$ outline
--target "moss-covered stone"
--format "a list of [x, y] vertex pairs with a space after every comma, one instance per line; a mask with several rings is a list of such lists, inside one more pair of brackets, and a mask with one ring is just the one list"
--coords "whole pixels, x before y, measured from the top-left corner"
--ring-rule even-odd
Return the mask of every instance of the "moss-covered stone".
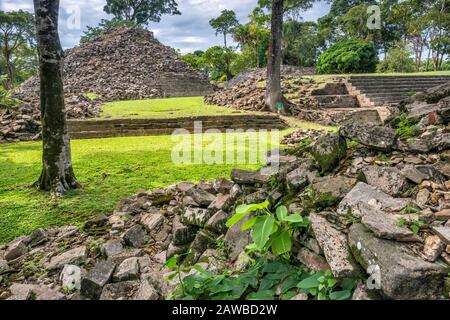
[[330, 133], [319, 138], [311, 147], [310, 151], [315, 160], [317, 161], [320, 166], [323, 173], [327, 172], [334, 168], [339, 162], [347, 153], [347, 147], [346, 140], [337, 134], [332, 134]]

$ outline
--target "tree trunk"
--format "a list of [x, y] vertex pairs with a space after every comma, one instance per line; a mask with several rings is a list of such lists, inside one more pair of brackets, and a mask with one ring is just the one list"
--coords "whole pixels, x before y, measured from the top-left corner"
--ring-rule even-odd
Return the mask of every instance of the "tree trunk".
[[58, 34], [58, 22], [59, 0], [34, 0], [39, 58], [41, 114], [43, 147], [43, 168], [39, 180], [35, 183], [39, 189], [49, 191], [54, 195], [58, 196], [69, 190], [81, 187], [76, 180], [72, 166], [70, 144], [67, 127], [62, 76], [63, 54]]
[[8, 43], [8, 37], [9, 36], [5, 35], [4, 40], [2, 54], [3, 52], [3, 58], [5, 62], [7, 74], [6, 87], [5, 85], [6, 90], [10, 90], [13, 89], [14, 83], [14, 76], [13, 67], [11, 63], [11, 58], [10, 51]]
[[269, 49], [267, 71], [267, 81], [265, 99], [266, 108], [273, 112], [284, 114], [289, 114], [289, 102], [283, 97], [281, 89], [281, 44], [282, 36], [283, 14], [283, 10], [284, 0], [272, 0], [271, 33], [269, 43]]
[[227, 34], [225, 31], [223, 35], [224, 35], [224, 47], [226, 51], [227, 48]]

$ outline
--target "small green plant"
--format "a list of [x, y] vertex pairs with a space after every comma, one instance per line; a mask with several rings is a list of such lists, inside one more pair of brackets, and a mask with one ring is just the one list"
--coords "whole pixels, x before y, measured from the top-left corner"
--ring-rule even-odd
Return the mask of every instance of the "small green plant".
[[11, 98], [11, 93], [13, 93], [9, 90], [6, 90], [3, 85], [0, 85], [0, 108], [7, 108], [11, 106], [16, 105], [19, 101], [16, 99]]
[[418, 215], [422, 214], [422, 211], [414, 207], [413, 203], [409, 202], [405, 208], [400, 211], [400, 214], [418, 214]]
[[231, 249], [227, 242], [222, 239], [218, 239], [215, 244], [215, 248], [218, 254], [218, 259], [223, 260], [227, 260], [231, 251]]
[[306, 278], [296, 285], [297, 287], [306, 291], [310, 295], [314, 297], [318, 300], [345, 300], [349, 299], [352, 295], [352, 291], [356, 284], [356, 280], [348, 278], [344, 280], [341, 286], [341, 290], [333, 291], [337, 286], [337, 281], [332, 274], [330, 270], [325, 272], [312, 272], [309, 277]]
[[[168, 298], [172, 299], [195, 300], [289, 300], [301, 293], [305, 293], [310, 297], [322, 300], [345, 300], [351, 297], [355, 282], [351, 279], [346, 279], [339, 285], [330, 272], [306, 272], [302, 267], [293, 265], [282, 259], [270, 262], [265, 256], [255, 260], [243, 271], [225, 270], [218, 275], [206, 270], [200, 264], [190, 267], [179, 266], [180, 256], [174, 256], [166, 262], [166, 266], [175, 272], [167, 278], [168, 282], [178, 277], [180, 283]], [[181, 273], [191, 273], [183, 278]]]
[[421, 133], [422, 129], [418, 124], [419, 120], [420, 122], [420, 117], [408, 118], [407, 117], [407, 113], [400, 113], [395, 120], [396, 125], [395, 126], [398, 135], [401, 139], [410, 140], [416, 137]]
[[310, 221], [306, 218], [304, 218], [299, 214], [289, 214], [288, 209], [284, 206], [279, 206], [273, 214], [269, 209], [269, 201], [258, 204], [243, 205], [236, 207], [236, 213], [227, 221], [226, 225], [228, 228], [234, 225], [253, 212], [255, 215], [244, 222], [241, 228], [244, 231], [252, 228], [252, 235], [253, 243], [246, 247], [251, 251], [266, 252], [270, 250], [274, 255], [289, 258], [291, 253], [293, 233], [295, 229], [308, 227]]
[[406, 219], [406, 218], [400, 217], [397, 224], [400, 227], [404, 227], [409, 229], [416, 235], [418, 235], [421, 229], [425, 228], [427, 226], [426, 225], [423, 221], [417, 220], [411, 221]]

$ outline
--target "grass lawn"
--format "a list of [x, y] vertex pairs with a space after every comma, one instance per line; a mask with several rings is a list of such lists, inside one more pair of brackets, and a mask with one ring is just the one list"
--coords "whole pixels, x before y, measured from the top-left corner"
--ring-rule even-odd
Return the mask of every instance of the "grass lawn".
[[[26, 188], [38, 178], [41, 166], [41, 142], [29, 142], [0, 145], [0, 243], [5, 243], [20, 235], [28, 234], [38, 227], [46, 227], [54, 225], [81, 225], [88, 219], [99, 213], [110, 213], [120, 200], [141, 190], [148, 190], [184, 181], [213, 180], [220, 177], [229, 177], [232, 168], [237, 167], [255, 169], [259, 165], [229, 165], [225, 164], [175, 165], [171, 159], [172, 148], [179, 142], [172, 140], [170, 136], [149, 136], [87, 140], [72, 140], [73, 162], [78, 181], [85, 187], [82, 191], [74, 191], [57, 200], [50, 200], [48, 194]], [[224, 138], [222, 134], [211, 134], [210, 138]], [[250, 149], [248, 145], [240, 150]], [[212, 142], [205, 142], [208, 146]]]
[[172, 118], [198, 116], [203, 116], [226, 115], [244, 113], [245, 112], [225, 107], [206, 105], [203, 101], [203, 97], [187, 97], [183, 98], [151, 99], [147, 100], [127, 101], [120, 101], [107, 103], [102, 106], [102, 111], [99, 118], [115, 119], [122, 118]]

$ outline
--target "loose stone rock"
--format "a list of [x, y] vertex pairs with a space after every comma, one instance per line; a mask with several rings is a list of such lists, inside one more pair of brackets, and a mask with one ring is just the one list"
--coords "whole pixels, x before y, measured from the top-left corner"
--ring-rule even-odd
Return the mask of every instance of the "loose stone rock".
[[231, 177], [234, 182], [241, 184], [258, 184], [256, 183], [264, 184], [270, 179], [270, 175], [264, 175], [259, 171], [248, 171], [237, 169], [233, 169], [231, 173]]
[[438, 236], [432, 235], [434, 236], [428, 236], [425, 240], [424, 245], [424, 249], [423, 253], [425, 260], [432, 262], [436, 261], [441, 254], [444, 250], [445, 246], [444, 244]]
[[32, 300], [30, 299], [37, 300], [65, 300], [65, 296], [61, 293], [56, 290], [51, 289], [45, 285], [21, 284], [16, 283], [11, 285], [9, 289], [12, 295], [7, 300]]
[[392, 196], [399, 196], [407, 189], [408, 185], [406, 178], [402, 175], [398, 169], [391, 167], [369, 166], [362, 170], [363, 173], [368, 184], [379, 188], [384, 192]]
[[345, 125], [341, 126], [339, 133], [344, 137], [358, 142], [369, 147], [386, 151], [389, 151], [396, 148], [398, 137], [396, 131], [388, 127], [378, 125], [369, 123], [355, 123], [347, 122]]
[[209, 229], [219, 234], [225, 234], [227, 230], [226, 223], [231, 216], [224, 211], [220, 210], [221, 211], [216, 212], [208, 221], [205, 226], [205, 228]]
[[442, 221], [446, 221], [450, 219], [450, 209], [445, 209], [435, 213], [435, 218], [438, 220]]
[[76, 290], [80, 290], [81, 288], [81, 284], [82, 270], [80, 267], [73, 265], [65, 265], [60, 275], [60, 280], [62, 284], [63, 289], [70, 291]]
[[335, 277], [339, 278], [355, 276], [359, 274], [359, 269], [353, 261], [347, 242], [345, 234], [335, 229], [331, 223], [330, 223], [324, 218], [317, 214], [312, 213], [310, 216], [311, 227], [317, 240], [319, 243], [324, 253], [326, 259]]
[[418, 205], [422, 207], [426, 206], [429, 200], [430, 200], [431, 194], [427, 189], [420, 189], [416, 196], [416, 201]]
[[203, 207], [207, 207], [208, 206], [214, 201], [215, 197], [214, 195], [202, 189], [195, 187], [190, 189], [185, 193], [189, 196], [199, 205]]
[[115, 270], [113, 277], [113, 281], [118, 282], [123, 281], [134, 280], [139, 278], [139, 269], [138, 258], [135, 257], [124, 260]]
[[365, 270], [371, 270], [384, 297], [391, 299], [439, 299], [442, 295], [443, 285], [443, 281], [448, 271], [446, 267], [441, 264], [426, 262], [408, 249], [407, 245], [399, 242], [377, 238], [361, 224], [355, 224], [350, 227], [348, 236], [351, 249], [357, 261], [362, 265]]
[[312, 188], [319, 194], [329, 194], [337, 199], [342, 199], [345, 195], [349, 193], [356, 184], [357, 180], [353, 178], [349, 178], [342, 176], [327, 176], [323, 177], [320, 177], [313, 180]]
[[249, 219], [248, 215], [247, 217], [243, 219], [228, 229], [224, 239], [228, 246], [231, 250], [229, 256], [230, 262], [234, 262], [245, 248], [251, 241], [250, 230], [242, 231], [241, 228], [244, 223]]
[[131, 300], [139, 286], [139, 281], [123, 281], [125, 282], [114, 283], [106, 285], [101, 293], [100, 300]]
[[146, 240], [146, 235], [145, 231], [143, 227], [139, 225], [135, 225], [126, 231], [123, 236], [124, 241], [129, 245], [138, 248], [145, 244]]
[[158, 292], [156, 290], [148, 281], [149, 280], [143, 280], [140, 284], [138, 289], [136, 293], [135, 292], [134, 300], [147, 301], [149, 301], [158, 300], [159, 298]]
[[164, 222], [164, 217], [163, 215], [158, 213], [159, 214], [148, 214], [144, 215], [141, 219], [141, 223], [146, 227], [147, 231], [151, 232], [160, 228]]
[[181, 215], [181, 222], [187, 225], [191, 225], [195, 226], [202, 227], [204, 226], [211, 216], [211, 212], [210, 211], [206, 209], [196, 208], [190, 208], [190, 207], [185, 209], [185, 210]]
[[423, 173], [417, 169], [412, 165], [407, 165], [400, 171], [402, 175], [416, 184], [420, 184], [421, 183], [425, 180], [429, 179], [429, 176]]
[[339, 205], [337, 211], [339, 214], [344, 216], [349, 214], [349, 213], [357, 217], [362, 217], [363, 215], [359, 208], [359, 204], [362, 203], [368, 204], [385, 212], [398, 212], [405, 208], [410, 203], [409, 199], [394, 198], [381, 191], [374, 187], [360, 181], [344, 198]]
[[84, 245], [79, 247], [75, 248], [60, 254], [52, 258], [48, 263], [44, 264], [44, 267], [49, 270], [54, 270], [63, 268], [67, 264], [75, 265], [79, 265], [85, 262], [87, 258], [88, 250]]
[[5, 260], [8, 261], [14, 260], [22, 256], [28, 252], [28, 249], [26, 243], [26, 239], [24, 238], [19, 238], [9, 243], [4, 255]]
[[444, 226], [445, 227], [439, 226], [433, 226], [432, 229], [432, 231], [442, 239], [447, 245], [450, 244], [450, 227]]
[[362, 219], [362, 224], [372, 231], [378, 238], [388, 239], [407, 242], [412, 242], [418, 241], [422, 240], [409, 229], [398, 225], [398, 217], [383, 212], [367, 205], [364, 211]]
[[101, 250], [103, 254], [107, 257], [110, 257], [121, 253], [124, 249], [121, 239], [112, 239], [102, 245], [102, 249]]
[[328, 134], [319, 138], [311, 147], [311, 153], [314, 158], [319, 164], [323, 173], [333, 169], [346, 154], [347, 152], [347, 144], [344, 138], [343, 138], [337, 134]]
[[175, 216], [173, 221], [172, 228], [172, 234], [173, 238], [172, 241], [174, 245], [183, 245], [191, 243], [194, 239], [196, 235], [198, 230], [196, 227], [192, 226], [187, 226], [182, 223], [181, 224], [180, 218], [179, 216]]
[[331, 270], [330, 267], [327, 262], [324, 258], [320, 256], [306, 248], [301, 248], [297, 256], [297, 260], [298, 260], [308, 268], [313, 271], [319, 272], [322, 271], [326, 271]]
[[82, 279], [81, 286], [81, 293], [85, 296], [92, 299], [99, 299], [102, 292], [103, 288], [110, 280], [115, 269], [115, 265], [109, 261], [101, 261], [95, 265], [93, 269], [89, 271], [85, 278]]

